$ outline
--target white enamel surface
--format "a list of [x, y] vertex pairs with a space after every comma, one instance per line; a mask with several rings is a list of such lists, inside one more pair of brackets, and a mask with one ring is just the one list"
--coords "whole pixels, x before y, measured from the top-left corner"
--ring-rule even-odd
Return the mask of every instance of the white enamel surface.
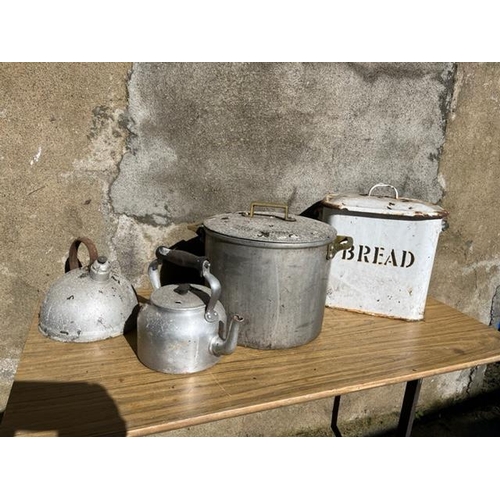
[[442, 207], [421, 201], [408, 198], [396, 198], [384, 196], [372, 196], [355, 194], [351, 195], [347, 194], [331, 194], [324, 197], [323, 204], [326, 206], [333, 209], [362, 213], [392, 216], [401, 216], [427, 218], [442, 218], [445, 212]]
[[323, 220], [333, 226], [339, 235], [352, 236], [354, 244], [352, 249], [338, 253], [330, 270], [326, 302], [327, 306], [410, 320], [419, 320], [423, 318], [430, 279], [439, 236], [442, 230], [442, 219], [409, 220], [345, 215], [329, 208], [323, 208]]

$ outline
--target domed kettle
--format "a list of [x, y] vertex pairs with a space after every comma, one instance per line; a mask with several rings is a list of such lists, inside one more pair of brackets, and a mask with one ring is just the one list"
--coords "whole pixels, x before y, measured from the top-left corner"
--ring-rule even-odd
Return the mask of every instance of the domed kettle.
[[[107, 257], [99, 256], [93, 242], [89, 238], [79, 237], [72, 242], [69, 252], [69, 271], [51, 285], [41, 305], [39, 317], [39, 329], [42, 334], [52, 339], [64, 342], [92, 342], [118, 336], [133, 327], [138, 309], [138, 300], [134, 289], [127, 279], [113, 271]], [[90, 259], [88, 266], [79, 267], [77, 252], [81, 242], [87, 247]]]
[[[219, 299], [221, 288], [220, 283], [215, 276], [210, 273], [210, 264], [206, 257], [200, 257], [181, 250], [172, 250], [161, 245], [156, 251], [156, 259], [149, 264], [148, 272], [153, 289], [149, 302], [142, 306], [137, 319], [137, 352], [139, 360], [146, 366], [156, 371], [173, 374], [195, 373], [206, 369], [216, 364], [222, 355], [231, 354], [236, 348], [240, 326], [244, 319], [234, 314], [228, 328], [226, 313]], [[166, 261], [181, 266], [196, 269], [207, 282], [209, 287], [197, 284], [176, 284], [161, 286], [158, 266]]]

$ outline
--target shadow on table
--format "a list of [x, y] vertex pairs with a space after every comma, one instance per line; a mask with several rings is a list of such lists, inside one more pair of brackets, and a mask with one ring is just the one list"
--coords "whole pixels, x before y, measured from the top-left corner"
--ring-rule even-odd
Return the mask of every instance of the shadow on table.
[[[133, 328], [125, 333], [124, 337], [134, 353], [135, 356], [137, 356], [137, 328]], [[148, 303], [148, 299], [139, 293], [137, 296], [139, 304], [139, 307], [141, 307], [145, 304]]]
[[44, 382], [14, 382], [5, 412], [0, 427], [0, 436], [11, 436], [27, 434], [37, 434], [66, 437], [101, 436], [126, 436], [126, 427], [125, 422], [121, 417], [115, 403], [103, 387], [97, 384], [72, 382], [68, 383]]

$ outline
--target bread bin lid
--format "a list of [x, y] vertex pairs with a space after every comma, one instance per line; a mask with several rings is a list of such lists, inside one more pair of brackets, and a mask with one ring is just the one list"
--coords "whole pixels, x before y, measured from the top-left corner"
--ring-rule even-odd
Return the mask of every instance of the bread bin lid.
[[[448, 212], [441, 207], [424, 201], [408, 198], [399, 197], [398, 191], [394, 186], [387, 184], [376, 184], [370, 190], [368, 194], [335, 193], [326, 195], [322, 202], [323, 206], [331, 209], [366, 215], [374, 215], [387, 216], [393, 218], [430, 219], [442, 219], [448, 216]], [[393, 190], [395, 196], [384, 196], [372, 194], [377, 188], [389, 188]]]
[[[325, 245], [331, 243], [336, 238], [336, 230], [330, 225], [322, 221], [295, 215], [289, 216], [287, 205], [281, 205], [262, 203], [252, 203], [250, 211], [220, 214], [207, 219], [202, 223], [208, 231], [224, 237], [245, 241], [249, 243], [277, 246], [292, 246], [296, 247]], [[282, 208], [285, 212], [254, 211], [257, 206], [261, 207]]]

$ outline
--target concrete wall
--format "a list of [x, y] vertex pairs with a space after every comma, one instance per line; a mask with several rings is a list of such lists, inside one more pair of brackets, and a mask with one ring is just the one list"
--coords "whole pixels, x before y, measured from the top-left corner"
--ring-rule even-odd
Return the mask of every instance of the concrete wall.
[[0, 304], [0, 409], [4, 407], [22, 346], [37, 303], [52, 282], [64, 273], [64, 264], [71, 241], [79, 235], [86, 235], [95, 241], [101, 253], [112, 253], [109, 237], [114, 230], [106, 202], [109, 184], [117, 173], [119, 163], [125, 150], [126, 129], [123, 125], [127, 106], [127, 77], [131, 64], [4, 64], [0, 64], [0, 197]]
[[438, 249], [430, 292], [437, 298], [489, 325], [492, 313], [498, 318], [500, 311], [500, 304], [492, 308], [492, 300], [500, 283], [500, 219], [497, 208], [500, 183], [500, 63], [460, 63], [458, 68], [452, 105], [443, 152], [440, 163], [440, 175], [444, 189], [442, 204], [450, 213], [449, 228], [442, 236]]
[[[70, 243], [78, 235], [90, 236], [136, 286], [145, 284], [145, 267], [158, 243], [169, 245], [195, 236], [186, 226], [216, 213], [246, 209], [252, 200], [286, 201], [297, 214], [330, 192], [348, 190], [365, 192], [378, 181], [395, 184], [403, 195], [440, 203], [451, 211], [450, 229], [442, 238], [431, 289], [435, 296], [487, 322], [498, 275], [495, 260], [499, 251], [494, 226], [485, 216], [493, 211], [498, 165], [495, 113], [500, 69], [498, 65], [422, 63], [142, 64], [0, 64], [0, 170], [2, 177], [0, 231], [1, 251], [0, 322], [0, 411], [5, 404], [25, 336], [39, 299], [62, 272]], [[394, 413], [403, 387], [395, 386], [348, 397], [343, 415], [347, 420], [364, 415], [374, 405], [374, 411]], [[425, 381], [421, 403], [428, 406], [471, 389], [469, 372]], [[331, 410], [331, 401], [314, 404], [320, 419]], [[236, 432], [227, 421], [215, 433]], [[303, 425], [316, 425], [313, 417]]]
[[324, 196], [326, 191], [351, 189], [365, 193], [374, 183], [385, 181], [394, 183], [405, 194], [434, 201], [441, 199], [442, 190], [437, 178], [440, 149], [443, 143], [447, 104], [450, 98], [454, 66], [450, 64], [306, 64], [294, 63], [272, 64], [178, 64], [136, 64], [129, 85], [129, 108], [131, 123], [131, 153], [125, 156], [120, 167], [120, 172], [111, 189], [111, 197], [115, 211], [153, 225], [195, 221], [216, 213], [246, 209], [254, 199], [287, 202], [293, 212], [299, 212]]

